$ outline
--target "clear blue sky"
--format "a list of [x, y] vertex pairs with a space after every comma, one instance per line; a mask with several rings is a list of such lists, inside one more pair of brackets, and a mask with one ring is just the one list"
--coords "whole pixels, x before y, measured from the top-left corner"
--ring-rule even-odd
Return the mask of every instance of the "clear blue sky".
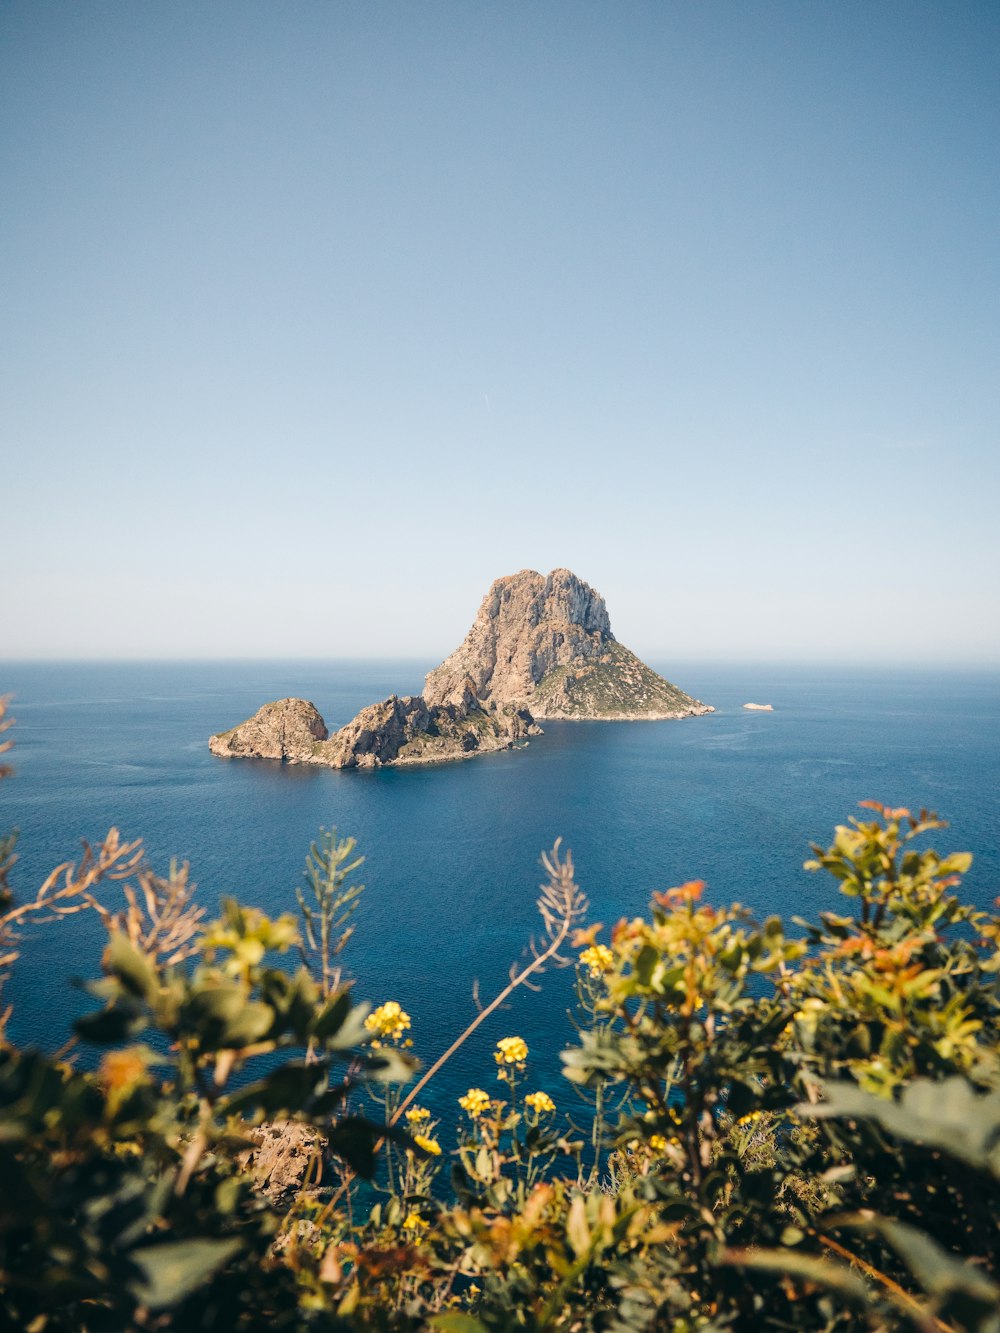
[[524, 568], [570, 567], [605, 593], [618, 637], [652, 659], [771, 658], [1000, 662], [1000, 5], [959, 0], [782, 0], [407, 2], [70, 3], [6, 0], [0, 7], [0, 436], [3, 499], [0, 656], [442, 656], [460, 641], [492, 577]]

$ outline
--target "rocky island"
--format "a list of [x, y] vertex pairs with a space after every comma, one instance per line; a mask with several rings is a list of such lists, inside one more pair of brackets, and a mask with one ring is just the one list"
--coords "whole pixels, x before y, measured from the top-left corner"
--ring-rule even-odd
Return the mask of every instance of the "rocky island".
[[644, 720], [680, 718], [714, 711], [659, 676], [613, 637], [604, 599], [569, 570], [557, 569], [546, 577], [530, 569], [494, 581], [464, 642], [439, 666], [427, 675], [422, 696], [391, 697], [362, 710], [352, 721], [331, 736], [314, 704], [293, 697], [264, 705], [252, 718], [209, 739], [211, 753], [226, 757], [265, 758], [340, 768], [439, 762], [510, 748], [541, 732], [536, 719]]

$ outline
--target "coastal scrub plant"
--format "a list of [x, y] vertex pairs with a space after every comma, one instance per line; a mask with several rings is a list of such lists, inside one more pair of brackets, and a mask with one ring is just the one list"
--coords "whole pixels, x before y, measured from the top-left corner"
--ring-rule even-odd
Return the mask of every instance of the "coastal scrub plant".
[[339, 838], [336, 829], [324, 830], [310, 847], [306, 862], [305, 875], [308, 892], [300, 886], [295, 890], [303, 926], [298, 946], [303, 962], [313, 973], [324, 1000], [341, 987], [342, 970], [337, 960], [353, 934], [352, 920], [365, 886], [347, 884], [348, 878], [364, 862], [362, 857], [352, 858], [356, 845], [355, 838]]
[[[144, 865], [139, 842], [126, 842], [113, 830], [95, 852], [86, 846], [80, 863], [59, 866], [21, 906], [7, 905], [0, 927], [18, 946], [25, 923], [96, 908], [107, 930], [100, 979], [85, 986], [99, 1006], [76, 1021], [74, 1039], [58, 1058], [0, 1043], [0, 1181], [7, 1204], [0, 1212], [0, 1322], [15, 1328], [58, 1329], [252, 1326], [275, 1299], [275, 1322], [298, 1324], [296, 1282], [288, 1267], [248, 1283], [265, 1261], [281, 1219], [245, 1164], [254, 1154], [253, 1128], [278, 1121], [312, 1126], [328, 1154], [361, 1176], [373, 1174], [376, 1140], [395, 1133], [352, 1110], [359, 1093], [372, 1081], [409, 1078], [415, 1062], [401, 1051], [372, 1050], [364, 1024], [367, 1011], [344, 989], [325, 997], [307, 969], [291, 970], [276, 963], [299, 939], [292, 916], [272, 917], [228, 899], [214, 921], [193, 905], [186, 869], [159, 878]], [[97, 896], [109, 881], [118, 881], [123, 901], [117, 911]], [[81, 1049], [89, 1054], [82, 1068], [72, 1058]], [[6, 949], [8, 965], [16, 960], [17, 947]]]
[[[935, 816], [865, 802], [876, 817], [839, 826], [830, 848], [815, 847], [808, 869], [830, 872], [856, 911], [824, 913], [792, 939], [776, 917], [758, 926], [744, 908], [708, 905], [700, 880], [654, 895], [649, 916], [620, 921], [612, 932], [604, 1009], [619, 1020], [607, 1033], [584, 1033], [579, 1047], [563, 1056], [569, 1078], [584, 1082], [610, 1078], [632, 1085], [636, 1111], [621, 1124], [619, 1147], [634, 1168], [618, 1176], [678, 1226], [673, 1244], [644, 1256], [629, 1278], [663, 1318], [665, 1306], [686, 1320], [785, 1327], [849, 1328], [862, 1316], [880, 1326], [994, 1328], [998, 1315], [996, 1215], [1000, 1158], [986, 1178], [969, 1170], [970, 1160], [984, 1164], [983, 1145], [1000, 1128], [997, 1065], [997, 916], [965, 905], [953, 893], [972, 858], [916, 849], [917, 839], [944, 826]], [[928, 1142], [926, 1109], [937, 1095], [956, 1121], [961, 1107], [971, 1120], [974, 1151], [940, 1131]]]
[[[390, 1000], [382, 1003], [366, 1016], [364, 1023], [372, 1050], [402, 1050], [412, 1048], [414, 1040], [406, 1034], [413, 1028], [410, 1016], [396, 1000]], [[405, 1150], [397, 1152], [391, 1137], [385, 1144], [382, 1166], [389, 1195], [406, 1194], [413, 1164]], [[380, 1107], [379, 1116], [388, 1124], [395, 1124], [400, 1117], [403, 1094], [398, 1083], [390, 1082], [380, 1086], [371, 1085], [368, 1089], [368, 1096]], [[429, 1112], [415, 1105], [404, 1114], [407, 1125], [422, 1125], [429, 1117]]]
[[553, 1119], [557, 1105], [546, 1091], [537, 1089], [519, 1097], [519, 1077], [528, 1069], [529, 1051], [522, 1037], [514, 1036], [499, 1039], [494, 1052], [498, 1080], [503, 1086], [493, 1095], [475, 1086], [457, 1100], [464, 1116], [459, 1128], [458, 1162], [455, 1176], [468, 1196], [477, 1193], [483, 1203], [501, 1213], [517, 1200], [517, 1207], [526, 1201], [536, 1184], [550, 1176], [558, 1159], [576, 1169], [583, 1143], [567, 1136], [566, 1127]]

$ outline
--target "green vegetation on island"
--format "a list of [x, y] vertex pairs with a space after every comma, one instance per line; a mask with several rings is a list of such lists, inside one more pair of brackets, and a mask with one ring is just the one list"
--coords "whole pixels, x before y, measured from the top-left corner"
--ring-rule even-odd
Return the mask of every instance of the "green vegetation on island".
[[554, 668], [535, 687], [532, 705], [538, 716], [572, 719], [629, 720], [679, 718], [707, 710], [691, 697], [656, 673], [620, 643], [611, 639], [597, 658]]

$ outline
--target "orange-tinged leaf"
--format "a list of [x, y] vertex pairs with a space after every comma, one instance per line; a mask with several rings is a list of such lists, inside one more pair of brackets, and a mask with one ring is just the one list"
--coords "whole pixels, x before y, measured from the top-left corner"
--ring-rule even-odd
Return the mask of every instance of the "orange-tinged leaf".
[[690, 904], [699, 900], [705, 888], [705, 882], [701, 880], [694, 880], [662, 892], [654, 892], [653, 899], [656, 904], [665, 908], [672, 909], [686, 903]]
[[596, 923], [585, 929], [579, 929], [575, 930], [571, 938], [571, 944], [573, 948], [578, 949], [592, 946], [596, 943], [596, 938], [603, 928], [603, 923]]

